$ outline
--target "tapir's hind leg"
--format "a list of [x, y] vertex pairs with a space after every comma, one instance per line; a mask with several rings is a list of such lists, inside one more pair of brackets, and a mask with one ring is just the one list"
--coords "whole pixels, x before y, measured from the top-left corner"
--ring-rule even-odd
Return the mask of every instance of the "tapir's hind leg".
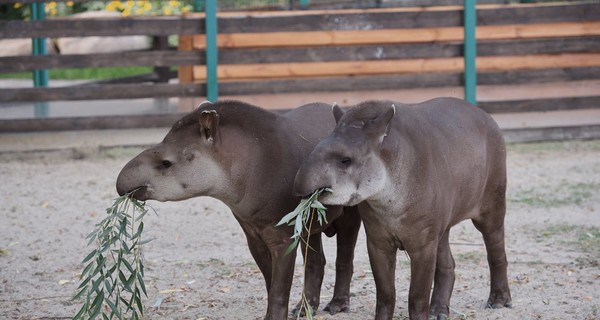
[[455, 263], [450, 250], [449, 241], [449, 230], [447, 230], [440, 240], [438, 246], [437, 252], [436, 267], [434, 281], [434, 287], [431, 299], [429, 313], [429, 317], [438, 320], [444, 320], [449, 318], [449, 305], [455, 279]]
[[511, 307], [511, 297], [508, 284], [507, 271], [508, 264], [505, 249], [504, 220], [506, 209], [505, 193], [506, 187], [506, 183], [501, 183], [487, 189], [492, 189], [488, 193], [488, 199], [484, 203], [480, 217], [473, 219], [474, 226], [482, 233], [487, 252], [488, 262], [490, 270], [490, 283], [491, 281], [490, 295], [486, 307], [493, 308]]

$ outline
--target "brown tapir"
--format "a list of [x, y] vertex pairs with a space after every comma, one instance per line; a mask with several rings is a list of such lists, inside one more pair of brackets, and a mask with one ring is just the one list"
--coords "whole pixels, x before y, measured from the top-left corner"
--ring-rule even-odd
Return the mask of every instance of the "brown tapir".
[[[394, 275], [397, 249], [406, 250], [411, 260], [411, 276], [409, 294], [409, 314], [411, 319], [446, 319], [449, 314], [449, 303], [455, 279], [454, 264], [448, 241], [450, 228], [462, 220], [471, 219], [477, 229], [482, 233], [487, 251], [491, 278], [491, 290], [487, 304], [492, 308], [511, 307], [511, 299], [507, 279], [507, 263], [504, 244], [504, 232], [506, 173], [505, 145], [500, 131], [493, 119], [479, 108], [455, 98], [440, 98], [411, 105], [388, 101], [365, 101], [345, 112], [335, 105], [333, 111], [337, 124], [332, 134], [320, 142], [302, 165], [296, 177], [294, 189], [298, 195], [307, 195], [320, 188], [327, 187], [333, 191], [320, 196], [320, 202], [329, 205], [358, 206], [366, 230], [368, 251], [377, 289], [376, 319], [392, 319], [395, 303]], [[434, 287], [430, 298], [432, 283]]]
[[[330, 105], [317, 103], [305, 105], [281, 115], [237, 101], [222, 101], [212, 104], [207, 102], [175, 123], [162, 142], [144, 151], [125, 165], [118, 177], [116, 186], [120, 196], [135, 189], [134, 197], [140, 200], [177, 201], [199, 196], [209, 196], [221, 200], [229, 207], [240, 224], [247, 238], [249, 249], [265, 279], [268, 295], [268, 305], [265, 319], [286, 319], [296, 253], [283, 255], [291, 241], [292, 227], [275, 226], [283, 216], [294, 209], [298, 203], [298, 198], [293, 195], [293, 184], [295, 175], [301, 163], [319, 141], [334, 129], [335, 124]], [[349, 305], [349, 287], [353, 269], [353, 257], [360, 221], [356, 208], [346, 208], [342, 216], [342, 207], [333, 207], [328, 210], [328, 220], [330, 224], [325, 232], [329, 235], [337, 234], [336, 280], [333, 298], [325, 309], [331, 313], [346, 311]], [[309, 302], [316, 311], [318, 307], [325, 262], [319, 232], [310, 236], [309, 243], [314, 250], [309, 250], [307, 273], [305, 281], [305, 292]]]

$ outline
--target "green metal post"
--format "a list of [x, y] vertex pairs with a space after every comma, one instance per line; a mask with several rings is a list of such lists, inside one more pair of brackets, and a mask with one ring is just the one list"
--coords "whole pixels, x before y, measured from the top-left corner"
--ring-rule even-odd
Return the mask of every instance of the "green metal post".
[[[32, 38], [32, 55], [46, 55], [47, 51], [46, 38]], [[33, 75], [34, 87], [48, 87], [48, 70], [34, 70]], [[33, 21], [44, 20], [46, 15], [45, 14], [45, 3], [31, 3], [31, 17]], [[35, 102], [35, 110], [34, 112], [36, 117], [48, 117], [48, 106], [47, 102]]]
[[217, 9], [216, 0], [205, 0], [205, 21], [206, 43], [206, 63], [207, 81], [206, 85], [207, 89], [207, 100], [215, 103], [218, 99], [218, 88], [217, 69], [218, 59], [217, 36]]
[[300, 0], [300, 7], [303, 9], [307, 8], [309, 4], [309, 0]]
[[477, 104], [476, 93], [477, 80], [476, 59], [476, 0], [464, 0], [464, 63], [465, 67], [464, 76], [465, 100], [473, 104]]
[[199, 12], [204, 10], [205, 6], [205, 0], [194, 0], [193, 3], [193, 9], [195, 12]]

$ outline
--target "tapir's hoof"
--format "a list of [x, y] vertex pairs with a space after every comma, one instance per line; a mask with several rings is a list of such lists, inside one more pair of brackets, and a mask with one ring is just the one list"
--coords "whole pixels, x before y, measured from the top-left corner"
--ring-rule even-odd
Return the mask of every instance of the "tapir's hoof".
[[512, 303], [510, 300], [506, 301], [493, 301], [489, 300], [487, 303], [487, 308], [498, 309], [506, 307], [507, 308], [512, 308]]
[[349, 303], [348, 299], [344, 298], [333, 298], [327, 305], [324, 309], [324, 311], [328, 312], [332, 315], [334, 315], [341, 312], [349, 312]]
[[434, 315], [428, 317], [428, 320], [447, 320], [448, 318], [449, 317], [445, 314], [441, 314], [437, 315], [437, 317]]

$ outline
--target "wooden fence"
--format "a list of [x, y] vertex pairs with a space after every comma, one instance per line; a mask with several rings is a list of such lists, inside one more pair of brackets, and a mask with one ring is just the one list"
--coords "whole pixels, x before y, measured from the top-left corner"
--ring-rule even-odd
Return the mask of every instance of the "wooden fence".
[[[463, 86], [463, 28], [462, 6], [448, 5], [441, 7], [425, 7], [257, 12], [220, 12], [218, 18], [218, 61], [219, 94], [228, 96], [258, 94], [304, 93], [324, 91], [388, 90], [433, 87]], [[65, 37], [144, 35], [155, 37], [158, 45], [147, 51], [96, 54], [0, 57], [0, 73], [32, 71], [38, 69], [137, 66], [153, 66], [156, 73], [144, 77], [70, 87], [26, 88], [0, 88], [0, 102], [23, 102], [181, 97], [206, 97], [204, 16], [200, 13], [182, 16], [138, 17], [77, 20], [67, 19], [50, 19], [42, 21], [0, 21], [0, 38]], [[600, 2], [582, 2], [504, 5], [480, 1], [477, 10], [477, 76], [479, 85], [529, 84], [600, 79]], [[509, 112], [566, 110], [596, 108], [600, 106], [600, 93], [591, 96], [522, 100], [486, 101], [477, 104], [487, 111], [495, 113]], [[141, 123], [169, 126], [179, 115], [157, 116], [139, 116], [137, 121], [113, 116], [100, 119], [77, 119], [77, 124], [88, 128], [133, 127]], [[22, 121], [0, 120], [0, 131], [21, 131], [41, 127], [51, 130], [67, 128], [74, 123], [74, 119], [41, 119], [34, 125], [25, 125]], [[165, 36], [179, 35], [179, 50], [171, 50], [164, 45]], [[179, 77], [179, 83], [166, 83], [165, 78]], [[177, 74], [168, 71], [171, 66], [180, 66]], [[450, 5], [463, 1], [447, 0]], [[145, 83], [131, 83], [141, 80]]]
[[[406, 88], [461, 86], [463, 82], [463, 47], [462, 6], [397, 8], [357, 10], [240, 14], [232, 13], [220, 18], [218, 39], [219, 53], [219, 94], [226, 95], [332, 91], [387, 90]], [[477, 55], [478, 85], [525, 84], [600, 79], [600, 3], [554, 3], [550, 4], [505, 5], [479, 5], [477, 12]], [[597, 96], [588, 97], [517, 101], [501, 101], [479, 102], [479, 106], [489, 112], [509, 112], [595, 108], [600, 106], [600, 91]], [[192, 67], [181, 67], [178, 75], [181, 83], [201, 83], [205, 81], [206, 67], [199, 65]], [[203, 35], [180, 36], [180, 50], [202, 52], [206, 40]]]

